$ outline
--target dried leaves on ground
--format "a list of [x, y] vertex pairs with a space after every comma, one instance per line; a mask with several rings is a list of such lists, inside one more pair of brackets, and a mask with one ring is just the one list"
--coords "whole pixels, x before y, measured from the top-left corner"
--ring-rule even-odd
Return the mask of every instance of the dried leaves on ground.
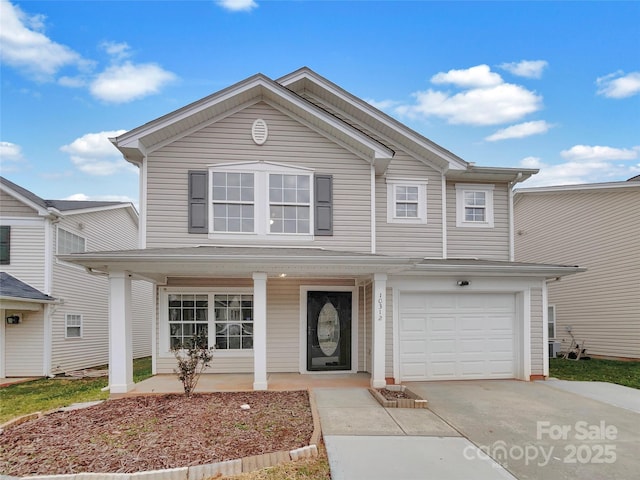
[[[295, 449], [308, 444], [313, 431], [313, 422], [307, 391], [293, 392], [224, 392], [208, 394], [147, 396], [111, 400], [93, 407], [67, 412], [59, 412], [6, 429], [0, 435], [0, 473], [9, 475], [64, 474], [85, 472], [124, 473], [206, 464], [270, 452]], [[241, 409], [246, 403], [251, 409]]]
[[377, 391], [387, 400], [407, 399], [412, 398], [401, 390], [390, 390], [385, 388], [377, 389]]

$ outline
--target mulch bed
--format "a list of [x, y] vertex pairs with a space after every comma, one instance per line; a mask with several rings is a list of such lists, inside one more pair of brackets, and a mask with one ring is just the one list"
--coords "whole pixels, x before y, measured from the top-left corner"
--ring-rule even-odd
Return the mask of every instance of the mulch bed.
[[408, 399], [412, 398], [403, 391], [390, 390], [385, 388], [375, 389], [387, 400]]
[[[56, 413], [6, 429], [0, 435], [0, 473], [7, 475], [66, 474], [86, 472], [113, 473], [126, 473], [206, 464], [282, 450], [290, 450], [307, 445], [313, 432], [313, 420], [307, 391], [292, 392], [225, 392], [208, 394], [145, 396], [112, 400], [86, 409]], [[251, 408], [245, 411], [239, 407], [247, 403]]]

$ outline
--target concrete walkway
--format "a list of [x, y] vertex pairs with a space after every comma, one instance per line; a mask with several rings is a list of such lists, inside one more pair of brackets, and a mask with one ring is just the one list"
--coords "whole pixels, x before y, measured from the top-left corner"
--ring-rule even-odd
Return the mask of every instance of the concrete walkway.
[[429, 478], [444, 480], [494, 480], [515, 478], [493, 460], [485, 455], [472, 443], [429, 409], [407, 409], [383, 408], [365, 388], [313, 388], [319, 413], [333, 480], [364, 480], [389, 479], [418, 480]]
[[640, 390], [615, 384], [604, 382], [580, 381], [574, 381], [560, 380], [555, 378], [551, 378], [545, 381], [541, 381], [544, 385], [573, 393], [638, 413], [640, 413]]

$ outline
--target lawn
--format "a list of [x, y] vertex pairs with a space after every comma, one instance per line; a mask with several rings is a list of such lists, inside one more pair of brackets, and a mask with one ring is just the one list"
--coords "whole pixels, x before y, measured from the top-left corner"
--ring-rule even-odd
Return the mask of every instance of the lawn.
[[573, 360], [561, 358], [550, 359], [550, 376], [553, 377], [566, 380], [589, 381], [597, 381], [614, 383], [638, 389], [640, 389], [640, 362], [606, 360], [602, 359], [580, 360]]
[[[108, 381], [106, 377], [82, 379], [55, 378], [51, 379], [46, 378], [8, 386], [0, 389], [0, 424], [19, 416], [39, 411], [46, 411], [75, 403], [106, 399], [110, 393], [100, 390], [108, 385]], [[134, 360], [133, 364], [134, 376], [134, 381], [138, 382], [151, 376], [151, 356]]]

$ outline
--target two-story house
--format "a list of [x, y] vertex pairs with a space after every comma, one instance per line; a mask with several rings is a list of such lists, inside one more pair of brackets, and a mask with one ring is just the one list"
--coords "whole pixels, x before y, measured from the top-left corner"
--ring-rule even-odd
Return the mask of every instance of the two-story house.
[[516, 259], [520, 261], [565, 262], [576, 262], [587, 269], [585, 273], [548, 284], [549, 310], [549, 338], [557, 341], [561, 351], [568, 352], [573, 341], [586, 349], [587, 355], [594, 356], [640, 360], [640, 212], [640, 177], [634, 177], [628, 181], [526, 188], [518, 188], [514, 194]]
[[[99, 272], [91, 272], [83, 267], [58, 260], [57, 255], [88, 251], [138, 248], [138, 214], [131, 203], [113, 202], [46, 200], [0, 176], [0, 377], [30, 377], [45, 376], [107, 364], [109, 360], [108, 278]], [[151, 355], [152, 286], [149, 282], [135, 280], [132, 286], [132, 353], [136, 358]]]
[[171, 373], [176, 363], [171, 350], [200, 331], [216, 349], [211, 372], [252, 372], [254, 389], [267, 389], [271, 372], [325, 373], [370, 372], [372, 386], [411, 380], [516, 378], [526, 380], [547, 375], [546, 334], [546, 279], [579, 271], [573, 267], [513, 263], [512, 186], [537, 172], [529, 169], [489, 168], [473, 166], [305, 67], [275, 81], [259, 74], [114, 138], [112, 142], [141, 173], [141, 250], [94, 252], [62, 258], [110, 275], [112, 357], [123, 360], [111, 373], [111, 392], [120, 393], [132, 389], [130, 332], [130, 276], [154, 280], [157, 310], [153, 327], [154, 373]]

